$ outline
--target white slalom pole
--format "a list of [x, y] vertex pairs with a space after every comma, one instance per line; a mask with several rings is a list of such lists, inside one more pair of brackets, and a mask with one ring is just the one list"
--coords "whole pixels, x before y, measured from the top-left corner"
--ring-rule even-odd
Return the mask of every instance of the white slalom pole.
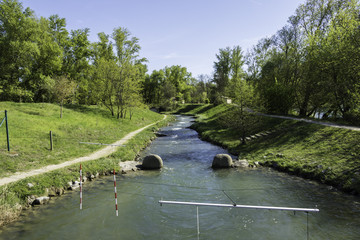
[[114, 188], [115, 198], [115, 202], [116, 216], [118, 216], [118, 210], [117, 195], [116, 182], [116, 178], [115, 169], [113, 170], [114, 182]]
[[80, 163], [80, 211], [82, 208], [82, 166]]
[[199, 225], [199, 215], [198, 206], [196, 206], [197, 214], [197, 234], [199, 235], [200, 234]]

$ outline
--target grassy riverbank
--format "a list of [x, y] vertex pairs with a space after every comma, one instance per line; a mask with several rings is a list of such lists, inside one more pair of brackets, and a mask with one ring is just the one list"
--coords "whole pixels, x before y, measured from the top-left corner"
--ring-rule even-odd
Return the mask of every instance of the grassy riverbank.
[[[0, 103], [0, 109], [8, 110], [11, 151], [7, 152], [4, 126], [0, 128], [0, 138], [2, 138], [0, 145], [0, 177], [8, 176], [15, 172], [25, 171], [63, 162], [78, 157], [87, 155], [103, 147], [99, 145], [78, 144], [81, 142], [112, 143], [120, 139], [130, 132], [160, 120], [163, 116], [145, 109], [137, 109], [132, 120], [126, 119], [119, 120], [113, 117], [106, 110], [96, 107], [69, 106], [65, 110], [63, 118], [59, 119], [59, 106], [50, 104], [21, 104], [5, 102]], [[17, 218], [22, 210], [28, 206], [34, 196], [48, 196], [61, 195], [68, 187], [68, 182], [79, 179], [79, 165], [77, 164], [69, 167], [26, 179], [0, 187], [0, 226]], [[83, 175], [87, 177], [108, 174], [113, 169], [120, 170], [119, 161], [133, 160], [136, 156], [155, 136], [154, 131], [167, 123], [163, 121], [158, 124], [148, 128], [134, 137], [116, 152], [105, 158], [83, 163]], [[53, 131], [54, 137], [54, 150], [50, 151], [49, 130]], [[34, 185], [29, 188], [28, 183]]]
[[257, 162], [262, 165], [272, 167], [276, 169], [307, 178], [316, 180], [354, 194], [360, 194], [360, 132], [297, 121], [280, 119], [253, 115], [250, 117], [253, 124], [247, 130], [247, 135], [248, 139], [245, 145], [240, 142], [241, 135], [235, 126], [229, 127], [228, 117], [233, 113], [235, 108], [227, 105], [211, 106], [213, 105], [191, 105], [180, 109], [178, 113], [194, 114], [198, 116], [197, 122], [193, 126], [204, 140], [210, 141], [224, 147], [241, 158], [245, 158], [254, 164]]

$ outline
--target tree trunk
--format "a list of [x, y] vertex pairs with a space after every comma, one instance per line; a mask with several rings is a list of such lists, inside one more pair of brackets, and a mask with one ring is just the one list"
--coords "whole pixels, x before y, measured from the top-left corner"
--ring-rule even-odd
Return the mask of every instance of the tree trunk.
[[62, 118], [63, 114], [63, 99], [60, 104], [60, 118]]

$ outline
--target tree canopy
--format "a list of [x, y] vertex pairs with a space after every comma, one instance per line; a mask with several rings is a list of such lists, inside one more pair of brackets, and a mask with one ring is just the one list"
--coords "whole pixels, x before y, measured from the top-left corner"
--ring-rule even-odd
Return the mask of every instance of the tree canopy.
[[255, 86], [257, 94], [261, 97], [264, 108], [270, 112], [285, 114], [297, 112], [301, 116], [314, 116], [316, 113], [324, 118], [331, 116], [340, 117], [346, 120], [359, 122], [360, 118], [359, 102], [360, 98], [359, 91], [360, 82], [359, 65], [360, 47], [359, 43], [360, 35], [360, 6], [358, 1], [354, 0], [347, 1], [343, 0], [308, 0], [297, 8], [295, 14], [289, 17], [288, 24], [271, 37], [260, 40], [249, 52], [246, 57], [248, 66], [247, 79]]
[[66, 19], [54, 14], [48, 18], [38, 18], [30, 8], [24, 9], [19, 0], [2, 0], [0, 6], [0, 101], [56, 102], [58, 98], [54, 91], [54, 86], [63, 78], [75, 89], [62, 102], [69, 102], [79, 104], [102, 104], [115, 116], [121, 118], [131, 115], [131, 108], [145, 104], [165, 109], [169, 109], [182, 102], [207, 103], [221, 103], [224, 98], [230, 98], [245, 108], [250, 107], [274, 113], [287, 114], [297, 114], [301, 116], [340, 117], [348, 121], [360, 122], [360, 5], [358, 0], [308, 0], [297, 8], [294, 15], [290, 16], [287, 23], [272, 36], [262, 39], [245, 54], [240, 46], [220, 48], [215, 57], [213, 76], [201, 75], [195, 79], [186, 67], [178, 65], [168, 66], [147, 74], [146, 58], [141, 57], [139, 40], [125, 27], [116, 27], [112, 33], [98, 33], [98, 42], [89, 42], [89, 28], [70, 30], [66, 29]]

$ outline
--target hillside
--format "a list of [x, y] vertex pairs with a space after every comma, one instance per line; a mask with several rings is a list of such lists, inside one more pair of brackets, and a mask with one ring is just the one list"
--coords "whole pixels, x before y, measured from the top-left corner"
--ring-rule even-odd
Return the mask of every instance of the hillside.
[[[151, 111], [143, 109], [137, 109], [132, 120], [126, 119], [117, 119], [111, 116], [110, 112], [98, 107], [73, 106], [69, 105], [64, 112], [63, 118], [59, 118], [59, 106], [45, 103], [34, 104], [5, 102], [0, 102], [0, 111], [8, 110], [10, 141], [10, 152], [7, 152], [5, 124], [0, 128], [0, 177], [7, 176], [15, 172], [38, 168], [50, 164], [57, 164], [68, 160], [72, 158], [85, 155], [103, 147], [102, 145], [82, 144], [79, 142], [86, 142], [110, 144], [123, 137], [129, 132], [159, 120], [163, 117]], [[50, 131], [52, 131], [53, 137], [53, 150], [50, 152]], [[0, 113], [1, 121], [5, 113]]]
[[269, 166], [279, 170], [298, 175], [307, 178], [316, 180], [339, 188], [344, 191], [356, 194], [360, 194], [360, 132], [292, 120], [274, 118], [252, 115], [250, 119], [254, 123], [247, 130], [247, 140], [245, 145], [240, 142], [241, 135], [234, 118], [234, 107], [223, 105], [216, 106], [208, 105], [195, 105], [180, 109], [179, 113], [193, 114], [198, 116], [197, 122], [193, 126], [199, 133], [203, 139], [225, 147], [231, 152], [252, 162], [253, 165], [259, 164], [265, 166]]
[[[23, 172], [49, 165], [62, 163], [75, 158], [85, 156], [99, 149], [105, 148], [101, 145], [83, 144], [79, 142], [111, 144], [122, 138], [129, 133], [163, 119], [163, 116], [146, 109], [136, 109], [132, 119], [115, 119], [110, 113], [103, 109], [95, 106], [91, 107], [69, 105], [65, 109], [63, 118], [59, 119], [59, 106], [51, 104], [32, 104], [5, 102], [0, 102], [0, 120], [3, 120], [3, 109], [8, 111], [10, 139], [10, 152], [7, 151], [6, 140], [6, 133], [4, 125], [0, 128], [0, 160], [0, 177], [10, 176], [17, 172]], [[0, 187], [0, 226], [17, 219], [23, 209], [29, 207], [36, 196], [54, 196], [63, 194], [69, 188], [69, 183], [79, 179], [79, 163], [70, 166], [14, 182]], [[156, 125], [148, 128], [127, 140], [126, 145], [110, 155], [96, 160], [82, 163], [83, 175], [86, 179], [93, 179], [89, 176], [108, 175], [114, 168], [117, 173], [120, 169], [119, 161], [135, 160], [136, 156], [155, 136], [154, 131], [162, 125], [166, 124], [166, 121], [162, 121]], [[49, 130], [53, 132], [54, 149], [50, 151]]]

